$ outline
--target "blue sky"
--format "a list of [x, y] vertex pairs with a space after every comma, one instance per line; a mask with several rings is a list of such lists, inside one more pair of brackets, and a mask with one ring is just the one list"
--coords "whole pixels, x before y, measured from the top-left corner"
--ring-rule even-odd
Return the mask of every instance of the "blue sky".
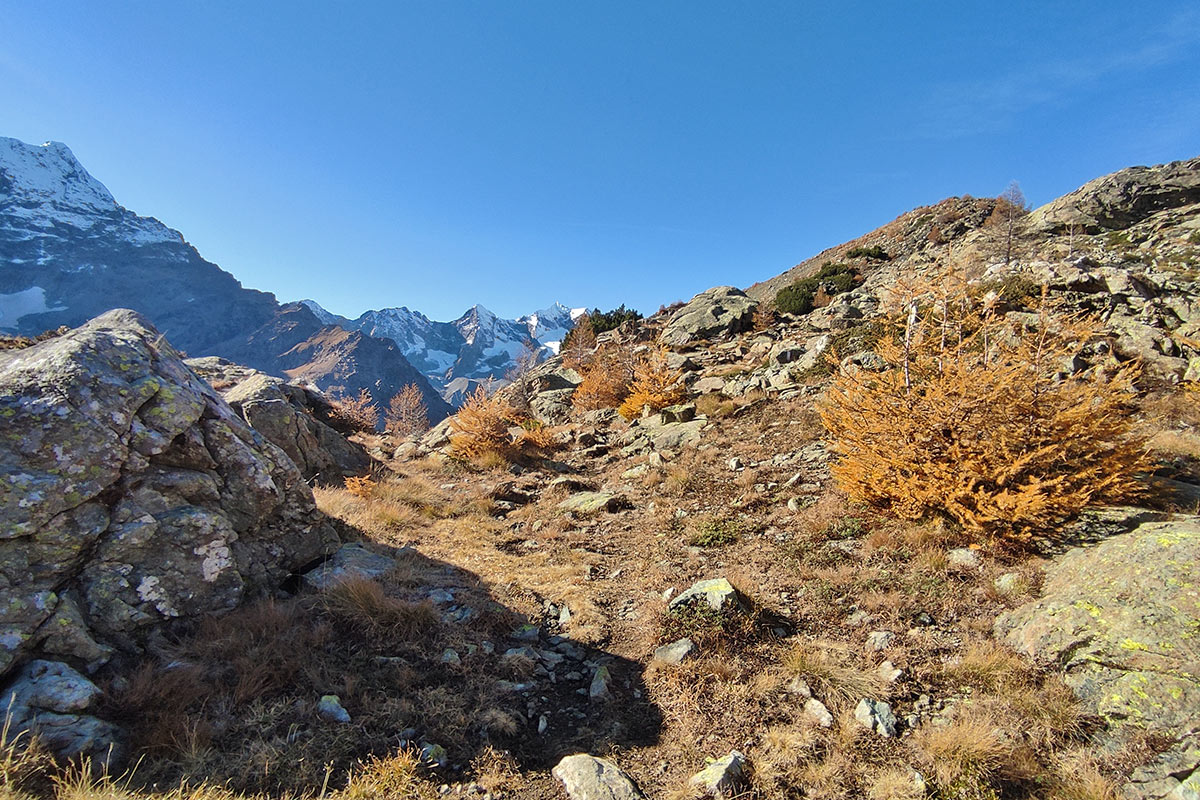
[[311, 297], [340, 314], [402, 304], [448, 320], [476, 301], [510, 317], [559, 301], [608, 308], [623, 302], [647, 312], [717, 284], [749, 285], [919, 206], [956, 194], [996, 195], [1014, 178], [1036, 205], [1116, 168], [1200, 155], [1200, 6], [1191, 2], [968, 3], [908, 2], [453, 2], [48, 2], [0, 6], [0, 133], [32, 142], [63, 140], [124, 206], [163, 220], [247, 286], [273, 291], [283, 300]]

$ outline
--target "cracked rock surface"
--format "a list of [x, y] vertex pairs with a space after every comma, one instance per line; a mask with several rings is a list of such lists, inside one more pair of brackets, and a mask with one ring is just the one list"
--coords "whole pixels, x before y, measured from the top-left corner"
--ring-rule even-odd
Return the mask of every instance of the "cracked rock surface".
[[1180, 516], [1168, 521], [1144, 522], [1129, 532], [1114, 536], [1094, 546], [1073, 549], [1052, 564], [1047, 573], [1042, 597], [997, 618], [996, 635], [1021, 653], [1062, 670], [1064, 680], [1093, 711], [1107, 720], [1116, 741], [1138, 729], [1165, 734], [1177, 742], [1153, 764], [1136, 772], [1126, 794], [1140, 798], [1167, 797], [1200, 769], [1200, 516]]
[[0, 674], [34, 657], [61, 660], [93, 671], [118, 651], [137, 652], [152, 629], [168, 621], [232, 609], [246, 596], [276, 588], [286, 576], [332, 549], [337, 535], [315, 508], [310, 490], [288, 455], [250, 428], [211, 387], [194, 374], [150, 323], [135, 312], [117, 309], [59, 337], [28, 348], [0, 353]]

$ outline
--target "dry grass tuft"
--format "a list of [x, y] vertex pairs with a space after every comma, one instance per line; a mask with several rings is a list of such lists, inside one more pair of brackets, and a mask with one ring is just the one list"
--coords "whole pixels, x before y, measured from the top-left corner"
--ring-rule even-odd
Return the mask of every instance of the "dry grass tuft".
[[326, 590], [323, 596], [327, 608], [336, 618], [367, 631], [407, 640], [412, 640], [434, 629], [439, 623], [438, 613], [430, 602], [413, 603], [389, 596], [378, 582], [366, 578], [354, 577], [340, 582]]
[[789, 673], [802, 677], [809, 683], [817, 697], [831, 706], [845, 707], [856, 703], [864, 697], [885, 699], [889, 686], [874, 668], [859, 668], [851, 663], [853, 657], [848, 647], [842, 643], [819, 640], [812, 642], [799, 642], [786, 652], [781, 659], [782, 665]]

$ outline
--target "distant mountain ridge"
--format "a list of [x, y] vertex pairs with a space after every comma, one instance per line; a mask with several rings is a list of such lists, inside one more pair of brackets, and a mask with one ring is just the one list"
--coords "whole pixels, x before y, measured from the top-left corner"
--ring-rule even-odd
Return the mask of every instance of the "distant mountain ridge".
[[479, 380], [501, 379], [516, 366], [518, 359], [531, 347], [544, 356], [556, 354], [562, 341], [584, 309], [572, 309], [560, 303], [513, 320], [501, 318], [483, 306], [476, 304], [458, 318], [449, 322], [433, 321], [419, 311], [399, 307], [368, 311], [353, 320], [330, 313], [313, 300], [299, 301], [324, 322], [395, 342], [408, 360], [435, 385], [443, 388], [443, 395], [454, 404], [463, 390]]
[[32, 335], [61, 326], [77, 326], [113, 308], [127, 307], [147, 315], [170, 342], [193, 356], [219, 355], [275, 375], [310, 382], [322, 390], [352, 394], [366, 388], [382, 406], [407, 383], [418, 385], [435, 422], [451, 412], [439, 392], [409, 363], [393, 342], [333, 326], [302, 305], [281, 306], [272, 294], [244, 288], [232, 275], [204, 259], [179, 233], [154, 218], [140, 216], [118, 204], [104, 185], [88, 173], [65, 144], [52, 142], [36, 146], [0, 136], [0, 334]]

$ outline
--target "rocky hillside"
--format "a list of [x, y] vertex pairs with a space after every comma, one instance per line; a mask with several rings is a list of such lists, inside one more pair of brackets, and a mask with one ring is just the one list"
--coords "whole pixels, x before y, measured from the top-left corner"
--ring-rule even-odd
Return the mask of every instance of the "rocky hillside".
[[[76, 651], [60, 657], [38, 616], [59, 597], [8, 603], [17, 635], [7, 680], [22, 709], [22, 727], [52, 732], [60, 716], [85, 715], [121, 728], [127, 755], [141, 758], [132, 791], [151, 795], [179, 785], [257, 796], [551, 798], [768, 798], [1184, 800], [1200, 791], [1200, 692], [1196, 643], [1200, 462], [1196, 262], [1200, 249], [1199, 161], [1117, 172], [1007, 225], [998, 223], [995, 200], [956, 198], [915, 212], [747, 291], [717, 286], [678, 308], [600, 335], [596, 349], [556, 356], [493, 398], [415, 440], [382, 435], [359, 438], [384, 463], [371, 476], [313, 490], [315, 504], [352, 544], [278, 587], [269, 600], [149, 637], [136, 669], [110, 661], [89, 678]], [[1099, 328], [1070, 358], [1043, 364], [1036, 397], [1094, 379], [1120, 395], [1064, 408], [1074, 425], [1097, 417], [1136, 443], [1126, 504], [1047, 514], [1028, 534], [1004, 527], [1028, 508], [1014, 502], [1005, 519], [974, 527], [948, 511], [906, 516], [887, 504], [853, 500], [840, 468], [852, 453], [826, 427], [820, 412], [840, 378], [875, 387], [897, 381], [884, 334], [906, 281], [957, 273], [1012, 340], [1071, 330], [1071, 311], [1096, 314]], [[145, 446], [141, 429], [161, 430], [159, 406], [117, 375], [106, 381], [138, 422], [118, 425], [112, 452], [129, 454], [115, 486], [141, 504], [131, 536], [105, 534], [98, 547], [150, 546], [137, 525], [184, 526], [174, 508], [210, 502], [175, 467], [193, 433]], [[24, 436], [1, 455], [13, 483], [48, 473], [72, 416], [54, 411], [52, 386], [93, 391], [82, 368], [57, 370], [22, 408]], [[919, 430], [893, 464], [911, 472], [930, 453], [963, 454], [990, 431], [983, 425], [950, 442], [942, 429]], [[13, 551], [89, 537], [53, 507], [38, 517], [50, 538], [7, 537]], [[767, 307], [779, 291], [805, 279], [807, 310], [784, 314]], [[104, 558], [100, 566], [144, 585], [142, 561]], [[78, 494], [18, 486], [33, 510]], [[232, 413], [204, 387], [201, 428]], [[936, 478], [951, 486], [979, 468], [964, 455]], [[72, 698], [34, 701], [43, 685], [84, 687]], [[210, 550], [188, 541], [177, 557], [202, 565]], [[24, 350], [29, 375], [55, 340]], [[238, 381], [236, 366], [215, 364], [210, 378]], [[104, 781], [86, 786], [88, 798], [119, 791]], [[217, 486], [243, 486], [240, 468]], [[1044, 293], [1054, 317], [1033, 312]]]

